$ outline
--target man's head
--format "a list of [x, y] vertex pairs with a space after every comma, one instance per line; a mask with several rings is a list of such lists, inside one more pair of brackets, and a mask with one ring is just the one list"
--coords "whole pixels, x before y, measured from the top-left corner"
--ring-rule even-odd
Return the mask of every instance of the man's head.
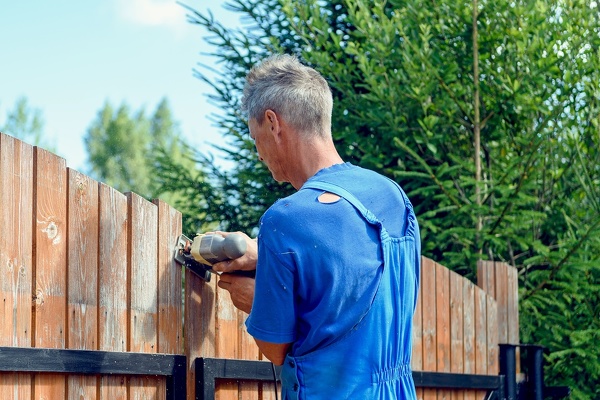
[[254, 119], [262, 126], [266, 110], [272, 110], [290, 126], [294, 128], [299, 134], [304, 135], [308, 138], [320, 136], [326, 138], [331, 136], [331, 118], [333, 103], [331, 91], [326, 81], [317, 71], [300, 63], [296, 57], [288, 55], [273, 55], [253, 67], [247, 76], [242, 99], [242, 111], [246, 112], [249, 120]]

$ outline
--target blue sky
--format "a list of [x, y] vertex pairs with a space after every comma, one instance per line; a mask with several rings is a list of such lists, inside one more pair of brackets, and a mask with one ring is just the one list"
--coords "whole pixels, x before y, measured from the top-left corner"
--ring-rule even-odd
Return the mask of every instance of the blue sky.
[[[209, 148], [208, 143], [220, 142], [219, 133], [212, 127], [208, 115], [220, 111], [208, 104], [204, 95], [211, 89], [193, 75], [192, 70], [199, 62], [211, 64], [211, 60], [203, 53], [211, 50], [202, 39], [207, 33], [198, 26], [187, 22], [185, 9], [172, 0], [44, 0], [7, 1], [0, 4], [0, 126], [4, 124], [7, 112], [13, 109], [17, 97], [26, 96], [29, 106], [41, 110], [44, 122], [44, 133], [56, 147], [56, 153], [67, 159], [67, 165], [85, 173], [87, 156], [83, 142], [83, 136], [103, 105], [108, 100], [115, 108], [125, 102], [134, 110], [145, 109], [147, 114], [154, 111], [161, 98], [166, 97], [186, 139], [201, 148]], [[227, 12], [222, 5], [224, 0], [189, 0], [184, 3], [201, 12], [211, 9], [217, 20], [228, 26], [235, 26], [239, 21], [238, 15]]]

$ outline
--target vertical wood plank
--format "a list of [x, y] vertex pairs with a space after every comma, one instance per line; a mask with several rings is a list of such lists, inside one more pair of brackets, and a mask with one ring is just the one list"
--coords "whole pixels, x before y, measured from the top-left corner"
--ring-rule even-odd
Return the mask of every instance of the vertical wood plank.
[[477, 285], [493, 298], [495, 298], [496, 294], [495, 290], [496, 290], [494, 271], [494, 263], [490, 261], [484, 261], [480, 260], [477, 264]]
[[[484, 291], [480, 288], [476, 286], [474, 295], [475, 317], [475, 370], [476, 374], [487, 374], [488, 346], [487, 348], [488, 337], [487, 302], [488, 297]], [[486, 391], [478, 391], [476, 395], [479, 400], [485, 396]]]
[[158, 292], [158, 353], [183, 354], [182, 299], [182, 269], [173, 259], [174, 254], [178, 239], [181, 234], [182, 226], [182, 214], [162, 201], [155, 199], [154, 203], [158, 210], [158, 277], [159, 281]]
[[[518, 303], [519, 299], [518, 288], [518, 272], [516, 268], [507, 264], [503, 264], [507, 274], [507, 343], [512, 344], [520, 344], [519, 323], [519, 312]], [[516, 366], [516, 371], [518, 375], [521, 372], [520, 357], [520, 348], [516, 347], [516, 357], [517, 361]]]
[[[475, 291], [475, 287], [469, 280], [463, 279], [463, 302], [464, 324], [464, 373], [471, 374], [475, 374], [475, 300], [474, 295]], [[464, 395], [464, 400], [475, 400], [475, 391], [467, 391]]]
[[[451, 340], [450, 355], [450, 371], [454, 373], [464, 373], [464, 318], [463, 301], [463, 282], [466, 281], [462, 276], [450, 271], [450, 336]], [[464, 400], [464, 391], [458, 391], [456, 390], [452, 392], [452, 399], [459, 400]]]
[[[423, 353], [423, 371], [437, 371], [437, 325], [436, 320], [437, 316], [436, 289], [436, 272], [435, 263], [433, 260], [423, 257], [422, 262], [421, 288], [422, 306]], [[437, 391], [433, 389], [423, 389], [423, 400], [437, 399]]]
[[215, 357], [215, 303], [216, 281], [214, 275], [210, 282], [206, 282], [192, 272], [187, 269], [185, 271], [185, 302], [184, 309], [185, 317], [184, 321], [185, 327], [185, 352], [188, 364], [187, 377], [187, 393], [189, 399], [196, 399], [195, 384], [195, 360], [199, 357]]
[[[33, 258], [32, 254], [33, 216], [33, 147], [0, 132], [0, 280], [0, 346], [32, 347], [32, 268]], [[0, 373], [0, 398], [9, 400], [18, 399], [26, 399], [31, 397], [31, 374], [8, 374]]]
[[[450, 293], [449, 270], [443, 266], [436, 263], [436, 284], [435, 288], [436, 296], [437, 323], [436, 327], [437, 337], [437, 372], [450, 372]], [[437, 400], [444, 400], [450, 398], [450, 390], [438, 390]]]
[[519, 319], [518, 298], [519, 298], [518, 291], [518, 273], [517, 269], [507, 264], [502, 264], [506, 271], [507, 279], [507, 322], [508, 326], [507, 343], [512, 344], [520, 344], [519, 333]]
[[508, 302], [507, 295], [508, 297], [507, 287], [508, 281], [507, 270], [502, 263], [493, 263], [493, 271], [495, 278], [495, 296], [492, 297], [496, 300], [498, 321], [497, 322], [498, 327], [497, 328], [499, 343], [507, 343], [508, 337]]
[[[74, 349], [96, 350], [98, 342], [98, 296], [97, 292], [98, 284], [98, 184], [90, 178], [72, 169], [68, 169], [68, 267], [67, 271], [68, 281], [68, 327], [67, 348]], [[97, 381], [96, 376], [81, 376], [73, 375], [67, 377], [68, 393], [68, 399], [90, 399], [96, 397]]]
[[[130, 274], [129, 300], [130, 308], [129, 322], [130, 326], [128, 351], [144, 353], [156, 353], [158, 345], [157, 333], [158, 329], [157, 321], [158, 301], [157, 297], [158, 289], [158, 239], [158, 212], [156, 206], [134, 193], [127, 193], [129, 216], [129, 245], [128, 249]], [[131, 377], [129, 381], [129, 393], [131, 399], [158, 399], [160, 393], [161, 379], [154, 377], [145, 376], [143, 377]]]
[[[412, 333], [413, 346], [411, 364], [412, 371], [423, 371], [423, 308], [422, 310], [423, 296], [422, 284], [417, 295], [417, 301], [414, 315], [413, 316], [413, 335]], [[417, 388], [416, 391], [417, 399], [422, 399], [423, 395], [423, 388]], [[423, 276], [422, 268], [419, 276]], [[421, 259], [421, 266], [423, 263], [423, 256]]]
[[[99, 187], [99, 279], [99, 350], [127, 352], [128, 330], [128, 283], [129, 277], [127, 260], [128, 238], [128, 205], [126, 196], [113, 189], [101, 183]], [[118, 376], [102, 376], [99, 395], [101, 400], [127, 400], [127, 378]]]
[[489, 296], [486, 297], [487, 327], [487, 360], [488, 364], [487, 369], [487, 374], [496, 375], [499, 373], [499, 349], [498, 342], [499, 333], [498, 327], [497, 304], [495, 300]]
[[[248, 360], [259, 360], [259, 351], [252, 336], [248, 334], [244, 322], [249, 315], [239, 310], [237, 311], [238, 329], [240, 342], [239, 345], [240, 351], [239, 355], [241, 359]], [[259, 384], [255, 382], [240, 382], [240, 400], [259, 400]]]
[[[219, 358], [231, 358], [235, 359], [239, 358], [238, 340], [238, 315], [237, 310], [233, 304], [228, 292], [221, 289], [217, 289], [216, 296], [216, 356]], [[217, 400], [237, 400], [239, 391], [239, 386], [236, 381], [223, 381], [217, 384], [217, 388], [215, 398]]]
[[[66, 348], [66, 328], [67, 278], [66, 274], [67, 252], [67, 179], [65, 160], [36, 146], [34, 150], [34, 221], [35, 225], [34, 244], [34, 286], [35, 290], [34, 325], [35, 347], [58, 348]], [[35, 376], [34, 397], [38, 398], [55, 399], [65, 398], [66, 392], [65, 377], [58, 374], [40, 374]]]

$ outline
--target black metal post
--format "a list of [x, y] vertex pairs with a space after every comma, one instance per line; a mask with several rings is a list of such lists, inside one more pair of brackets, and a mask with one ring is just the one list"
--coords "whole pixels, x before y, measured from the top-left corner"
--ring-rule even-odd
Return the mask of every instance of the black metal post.
[[499, 344], [500, 352], [499, 356], [500, 368], [500, 374], [505, 377], [505, 383], [504, 387], [505, 395], [507, 400], [517, 400], [516, 368], [516, 349], [517, 345], [507, 344]]
[[533, 400], [544, 400], [544, 385], [543, 354], [544, 347], [539, 345], [523, 345], [521, 346], [526, 352], [525, 360], [527, 371], [527, 398]]

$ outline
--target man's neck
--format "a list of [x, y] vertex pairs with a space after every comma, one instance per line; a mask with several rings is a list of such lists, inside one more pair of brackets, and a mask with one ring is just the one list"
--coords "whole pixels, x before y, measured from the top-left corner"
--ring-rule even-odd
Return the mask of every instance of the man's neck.
[[290, 183], [298, 190], [310, 178], [315, 175], [318, 171], [344, 162], [338, 153], [331, 141], [325, 141], [317, 139], [309, 142], [306, 142], [298, 147], [295, 152], [296, 155], [295, 172]]

